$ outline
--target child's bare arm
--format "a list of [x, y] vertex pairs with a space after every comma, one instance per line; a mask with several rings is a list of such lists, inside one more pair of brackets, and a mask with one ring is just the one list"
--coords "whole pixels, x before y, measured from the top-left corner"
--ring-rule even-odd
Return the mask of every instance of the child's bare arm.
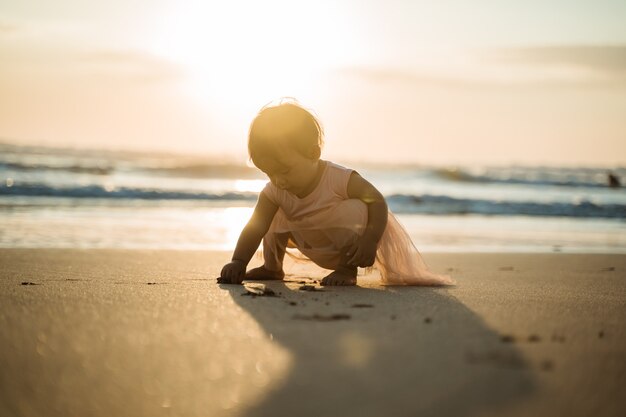
[[388, 215], [388, 208], [384, 198], [380, 192], [370, 183], [354, 171], [349, 178], [347, 193], [350, 198], [360, 199], [367, 204], [368, 212], [368, 220], [366, 228], [363, 234], [350, 249], [347, 254], [348, 258], [348, 265], [365, 267], [373, 265], [375, 258], [378, 243], [386, 227]]
[[221, 277], [223, 281], [235, 284], [239, 284], [243, 281], [247, 266], [269, 228], [274, 217], [278, 209], [278, 207], [266, 197], [264, 193], [260, 193], [258, 202], [250, 219], [242, 231], [238, 240], [231, 262], [225, 265], [221, 272]]

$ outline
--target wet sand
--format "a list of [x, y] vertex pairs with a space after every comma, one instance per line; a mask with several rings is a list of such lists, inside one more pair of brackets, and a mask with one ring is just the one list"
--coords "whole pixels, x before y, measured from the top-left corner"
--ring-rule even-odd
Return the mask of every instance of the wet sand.
[[626, 255], [519, 254], [428, 254], [424, 257], [435, 271], [451, 274], [459, 284], [452, 288], [379, 287], [374, 276], [360, 276], [357, 288], [322, 288], [314, 284], [325, 272], [310, 265], [293, 265], [285, 282], [266, 283], [276, 296], [249, 295], [243, 286], [219, 285], [214, 280], [230, 253], [219, 252], [94, 250], [39, 250], [0, 249], [0, 416], [277, 416], [622, 416], [626, 411], [626, 271]]

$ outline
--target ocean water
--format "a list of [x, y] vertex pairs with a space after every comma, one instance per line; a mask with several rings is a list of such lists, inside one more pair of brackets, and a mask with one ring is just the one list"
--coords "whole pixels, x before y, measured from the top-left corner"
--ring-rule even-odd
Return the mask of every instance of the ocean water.
[[[268, 180], [259, 171], [246, 165], [186, 155], [146, 154], [22, 146], [0, 142], [0, 247], [191, 249], [233, 249], [239, 233], [249, 217], [259, 192]], [[390, 208], [408, 230], [418, 249], [427, 252], [570, 252], [626, 253], [626, 188], [610, 186], [607, 169], [595, 167], [436, 167], [417, 165], [352, 164], [334, 161], [356, 169], [385, 195]], [[619, 182], [626, 183], [626, 167], [613, 167], [610, 171]]]

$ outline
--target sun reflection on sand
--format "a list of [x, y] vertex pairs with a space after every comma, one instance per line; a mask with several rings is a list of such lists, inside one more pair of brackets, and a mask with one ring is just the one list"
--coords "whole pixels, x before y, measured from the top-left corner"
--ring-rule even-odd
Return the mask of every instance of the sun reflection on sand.
[[213, 399], [224, 410], [245, 408], [262, 400], [268, 392], [280, 385], [288, 375], [292, 367], [293, 358], [291, 353], [281, 345], [273, 341], [271, 337], [250, 312], [235, 303], [231, 294], [225, 291], [212, 294], [217, 295], [220, 306], [217, 316], [216, 327], [212, 333], [220, 336], [220, 340], [213, 348], [213, 354], [223, 359], [219, 361], [208, 360], [208, 364], [212, 377], [213, 384], [218, 383], [219, 388], [212, 393]]
[[339, 354], [344, 365], [353, 368], [360, 368], [368, 366], [376, 350], [373, 340], [360, 333], [354, 332], [346, 332], [339, 338], [338, 342]]

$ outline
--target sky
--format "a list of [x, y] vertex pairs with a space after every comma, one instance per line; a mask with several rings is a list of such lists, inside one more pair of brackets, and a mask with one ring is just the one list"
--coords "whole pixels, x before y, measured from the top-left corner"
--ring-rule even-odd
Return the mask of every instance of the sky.
[[579, 0], [475, 0], [471, 1], [371, 0], [264, 1], [84, 0], [0, 0], [0, 141], [26, 144], [189, 153], [246, 162], [246, 134], [253, 116], [264, 105], [285, 96], [294, 97], [318, 116], [325, 130], [324, 159], [427, 164], [490, 164], [626, 166], [626, 2], [614, 0], [583, 1]]

